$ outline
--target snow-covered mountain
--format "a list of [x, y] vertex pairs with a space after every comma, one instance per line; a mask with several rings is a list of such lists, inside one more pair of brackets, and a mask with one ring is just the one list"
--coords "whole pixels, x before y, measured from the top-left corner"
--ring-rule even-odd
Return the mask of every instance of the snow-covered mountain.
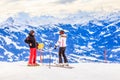
[[[5, 21], [0, 24], [0, 61], [24, 61], [28, 60], [29, 53], [29, 49], [28, 45], [24, 42], [24, 40], [27, 36], [30, 30], [35, 30], [36, 34], [36, 38], [39, 43], [43, 42], [45, 44], [44, 51], [42, 52], [44, 55], [44, 62], [48, 62], [49, 58], [49, 53], [53, 54], [52, 55], [52, 61], [54, 62], [56, 61], [58, 56], [57, 55], [58, 49], [56, 50], [52, 50], [51, 52], [49, 45], [52, 45], [53, 48], [57, 40], [59, 35], [58, 34], [59, 30], [65, 30], [66, 33], [68, 37], [67, 42], [67, 48], [66, 53], [70, 62], [103, 62], [104, 60], [104, 53], [106, 50], [107, 60], [110, 62], [120, 62], [120, 11], [111, 13], [101, 12], [103, 13], [97, 12], [99, 13], [93, 12], [90, 13], [86, 12], [80, 12], [76, 14], [72, 14], [65, 18], [57, 18], [52, 16], [48, 16], [32, 17], [29, 14], [25, 13], [19, 13], [19, 14], [12, 17], [10, 17]], [[40, 52], [38, 50], [38, 61], [39, 59], [39, 54]]]

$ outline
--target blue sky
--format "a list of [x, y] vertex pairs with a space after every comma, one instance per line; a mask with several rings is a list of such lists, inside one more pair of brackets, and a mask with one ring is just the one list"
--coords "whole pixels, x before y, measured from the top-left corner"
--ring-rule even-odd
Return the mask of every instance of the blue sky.
[[64, 17], [69, 14], [73, 14], [78, 12], [81, 11], [89, 11], [87, 12], [94, 11], [101, 11], [103, 10], [109, 12], [116, 10], [120, 10], [120, 0], [1, 0], [0, 5], [0, 20], [7, 18], [8, 16], [12, 16], [20, 12], [24, 12], [28, 13], [32, 16], [49, 15], [53, 16]]

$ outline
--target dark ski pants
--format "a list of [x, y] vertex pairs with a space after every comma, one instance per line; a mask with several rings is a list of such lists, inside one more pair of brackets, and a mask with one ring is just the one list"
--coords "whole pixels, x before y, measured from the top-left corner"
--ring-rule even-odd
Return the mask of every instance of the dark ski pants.
[[36, 64], [36, 48], [30, 48], [30, 53], [29, 60], [28, 64]]
[[65, 54], [66, 47], [60, 47], [59, 50], [59, 63], [62, 63], [63, 62], [62, 59], [63, 57], [64, 61], [64, 63], [67, 63], [68, 62], [67, 58]]

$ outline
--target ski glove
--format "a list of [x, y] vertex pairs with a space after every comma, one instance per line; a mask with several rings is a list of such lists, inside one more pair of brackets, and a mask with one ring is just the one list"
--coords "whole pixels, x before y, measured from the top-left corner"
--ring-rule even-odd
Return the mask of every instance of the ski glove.
[[55, 45], [54, 49], [56, 49], [58, 47]]

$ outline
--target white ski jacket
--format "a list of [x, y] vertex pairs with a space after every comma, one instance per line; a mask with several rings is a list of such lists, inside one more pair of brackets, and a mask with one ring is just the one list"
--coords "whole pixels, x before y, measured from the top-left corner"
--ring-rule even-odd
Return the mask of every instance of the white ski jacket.
[[62, 47], [66, 47], [66, 41], [67, 37], [66, 34], [61, 34], [63, 35], [60, 35], [58, 40], [56, 44], [56, 46]]

